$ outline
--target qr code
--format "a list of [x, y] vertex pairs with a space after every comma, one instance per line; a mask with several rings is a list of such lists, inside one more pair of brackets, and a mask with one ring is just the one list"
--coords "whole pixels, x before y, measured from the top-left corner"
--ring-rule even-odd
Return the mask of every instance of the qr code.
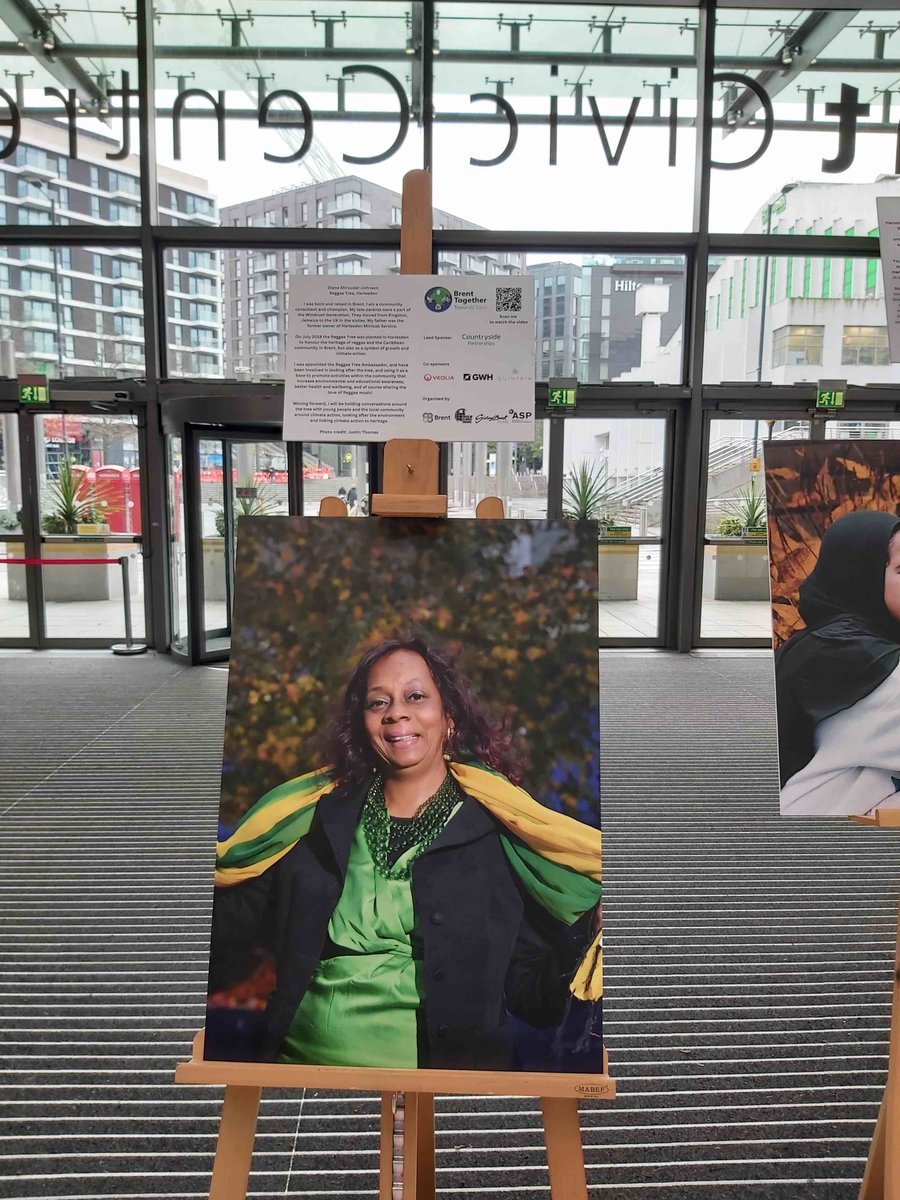
[[496, 295], [496, 311], [501, 312], [518, 312], [522, 310], [522, 287], [498, 287]]

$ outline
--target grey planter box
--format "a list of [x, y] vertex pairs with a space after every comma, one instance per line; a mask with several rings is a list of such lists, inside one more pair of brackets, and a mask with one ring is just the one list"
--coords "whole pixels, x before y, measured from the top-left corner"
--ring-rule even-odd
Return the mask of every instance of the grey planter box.
[[717, 544], [706, 548], [703, 584], [703, 596], [708, 599], [736, 601], [769, 601], [770, 593], [768, 548], [765, 543], [745, 542], [736, 538], [733, 544]]
[[612, 600], [636, 600], [638, 592], [639, 545], [625, 542], [612, 542], [605, 544], [601, 539], [598, 550], [598, 596], [601, 601]]

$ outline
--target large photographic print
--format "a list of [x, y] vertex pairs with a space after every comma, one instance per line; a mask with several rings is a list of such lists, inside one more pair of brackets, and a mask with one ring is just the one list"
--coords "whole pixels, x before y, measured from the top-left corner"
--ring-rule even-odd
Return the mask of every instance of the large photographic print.
[[863, 816], [900, 806], [900, 549], [900, 442], [864, 440], [768, 444], [765, 449], [782, 812], [786, 816]]
[[337, 1066], [601, 1072], [601, 1009], [597, 535], [593, 523], [520, 521], [349, 521], [261, 516], [240, 521], [204, 1057]]

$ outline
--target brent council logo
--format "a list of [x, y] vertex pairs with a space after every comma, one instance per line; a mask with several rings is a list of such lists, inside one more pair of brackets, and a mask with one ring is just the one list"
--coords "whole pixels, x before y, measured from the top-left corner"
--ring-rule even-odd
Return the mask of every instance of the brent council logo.
[[453, 299], [451, 292], [445, 287], [441, 286], [436, 286], [429, 289], [425, 294], [425, 302], [426, 306], [430, 311], [439, 313], [447, 310], [452, 305]]
[[434, 419], [434, 414], [430, 412], [423, 412], [422, 417], [423, 421], [427, 423], [432, 423]]

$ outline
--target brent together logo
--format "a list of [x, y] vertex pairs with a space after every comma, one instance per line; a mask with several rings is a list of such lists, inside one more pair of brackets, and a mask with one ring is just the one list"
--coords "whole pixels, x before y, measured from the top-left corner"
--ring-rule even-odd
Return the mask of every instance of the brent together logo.
[[453, 298], [451, 293], [446, 287], [440, 286], [434, 286], [425, 293], [425, 305], [430, 311], [439, 313], [447, 310], [453, 304]]

